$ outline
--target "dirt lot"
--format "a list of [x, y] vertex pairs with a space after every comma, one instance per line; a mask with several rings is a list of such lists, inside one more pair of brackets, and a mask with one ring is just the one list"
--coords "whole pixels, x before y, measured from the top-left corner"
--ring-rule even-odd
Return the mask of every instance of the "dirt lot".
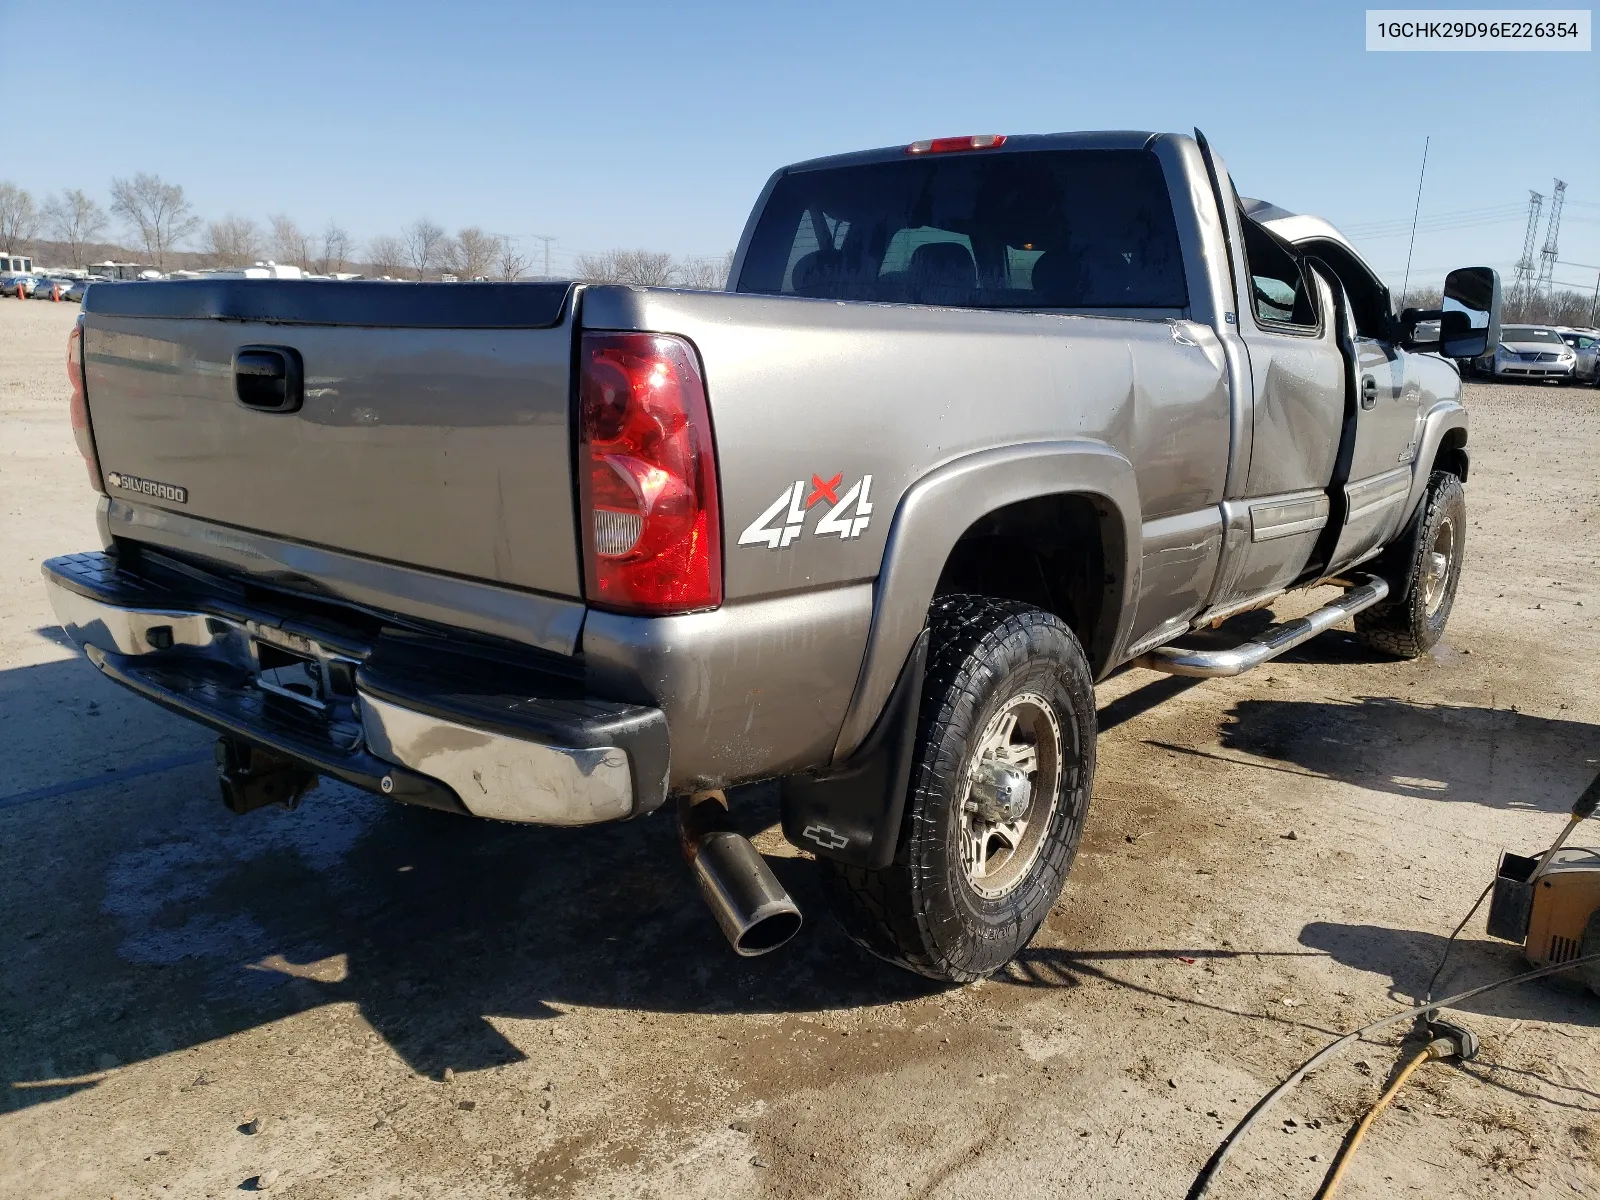
[[[42, 558], [97, 545], [91, 499], [67, 424], [63, 353], [73, 307], [0, 301], [0, 831], [0, 1195], [16, 1198], [218, 1196], [259, 1187], [288, 1197], [1179, 1197], [1224, 1130], [1272, 1083], [1334, 1034], [1395, 1010], [1421, 990], [1450, 930], [1492, 874], [1500, 849], [1541, 847], [1600, 760], [1600, 392], [1474, 385], [1468, 562], [1446, 644], [1414, 664], [1379, 660], [1336, 631], [1250, 676], [1196, 686], [1133, 670], [1101, 687], [1101, 765], [1084, 848], [1061, 904], [1014, 971], [980, 986], [941, 989], [864, 957], [829, 923], [810, 866], [777, 836], [770, 796], [749, 795], [743, 810], [809, 918], [801, 937], [779, 954], [747, 962], [730, 954], [681, 869], [667, 818], [589, 832], [512, 828], [404, 810], [340, 786], [323, 785], [299, 811], [232, 816], [217, 802], [206, 733], [108, 685], [61, 641], [37, 578]], [[1487, 996], [1464, 1014], [1485, 1045], [1475, 1064], [1426, 1066], [1356, 1160], [1349, 1196], [1600, 1196], [1600, 1001], [1568, 983], [1544, 982]], [[1347, 1124], [1386, 1080], [1397, 1049], [1392, 1038], [1360, 1047], [1299, 1088], [1241, 1150], [1215, 1195], [1310, 1197]], [[1518, 950], [1484, 937], [1481, 919], [1468, 928], [1445, 990], [1517, 971]]]

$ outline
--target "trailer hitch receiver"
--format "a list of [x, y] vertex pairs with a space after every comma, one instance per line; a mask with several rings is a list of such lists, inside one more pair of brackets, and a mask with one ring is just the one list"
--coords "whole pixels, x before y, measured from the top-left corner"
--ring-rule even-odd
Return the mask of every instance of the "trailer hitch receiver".
[[223, 803], [230, 811], [240, 815], [274, 804], [293, 811], [304, 795], [317, 785], [318, 774], [295, 761], [269, 752], [244, 741], [224, 735], [215, 742], [215, 758]]

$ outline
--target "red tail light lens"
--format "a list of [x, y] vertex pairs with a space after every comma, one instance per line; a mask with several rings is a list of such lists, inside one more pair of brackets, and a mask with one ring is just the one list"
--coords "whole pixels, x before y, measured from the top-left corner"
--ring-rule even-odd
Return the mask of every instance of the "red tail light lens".
[[69, 411], [71, 425], [77, 446], [84, 459], [92, 486], [99, 491], [105, 491], [89, 421], [84, 380], [83, 341], [83, 322], [81, 316], [70, 332], [67, 360], [67, 375], [72, 388]]
[[639, 333], [593, 333], [583, 335], [580, 355], [578, 468], [587, 598], [595, 606], [631, 613], [659, 615], [714, 608], [722, 602], [721, 532], [713, 446], [705, 391], [693, 347], [680, 337]]
[[984, 149], [997, 148], [1003, 145], [1007, 139], [1006, 135], [974, 135], [970, 136], [946, 137], [913, 142], [906, 147], [906, 153], [912, 155], [955, 152]]

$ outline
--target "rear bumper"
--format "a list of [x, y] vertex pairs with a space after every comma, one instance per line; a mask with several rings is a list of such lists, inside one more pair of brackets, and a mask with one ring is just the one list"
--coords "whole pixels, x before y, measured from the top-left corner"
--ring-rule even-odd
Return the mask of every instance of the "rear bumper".
[[[65, 630], [106, 677], [207, 726], [303, 762], [315, 770], [396, 799], [508, 821], [570, 826], [621, 819], [651, 811], [665, 800], [669, 758], [666, 719], [658, 709], [589, 698], [578, 680], [415, 630], [361, 628], [300, 619], [238, 589], [214, 588], [158, 567], [123, 568], [112, 555], [88, 553], [49, 560], [42, 568], [52, 607]], [[294, 694], [263, 676], [262, 647], [276, 660], [304, 664], [316, 694]]]

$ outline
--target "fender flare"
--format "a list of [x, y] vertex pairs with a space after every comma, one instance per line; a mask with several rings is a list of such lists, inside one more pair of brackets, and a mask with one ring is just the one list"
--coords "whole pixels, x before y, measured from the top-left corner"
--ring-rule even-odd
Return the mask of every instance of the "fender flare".
[[1105, 611], [1115, 616], [1101, 620], [1086, 651], [1098, 674], [1112, 666], [1133, 622], [1139, 586], [1141, 532], [1138, 487], [1132, 463], [1106, 443], [1082, 438], [1019, 444], [971, 453], [938, 467], [908, 488], [896, 508], [874, 592], [873, 616], [862, 667], [834, 749], [833, 763], [844, 762], [870, 734], [923, 627], [940, 576], [955, 544], [972, 524], [991, 512], [1025, 500], [1054, 495], [1082, 495], [1097, 502], [1107, 563]]
[[1413, 461], [1413, 477], [1399, 524], [1399, 529], [1404, 530], [1415, 513], [1426, 492], [1434, 461], [1445, 435], [1454, 430], [1467, 431], [1469, 424], [1467, 411], [1458, 399], [1439, 401], [1424, 417]]

